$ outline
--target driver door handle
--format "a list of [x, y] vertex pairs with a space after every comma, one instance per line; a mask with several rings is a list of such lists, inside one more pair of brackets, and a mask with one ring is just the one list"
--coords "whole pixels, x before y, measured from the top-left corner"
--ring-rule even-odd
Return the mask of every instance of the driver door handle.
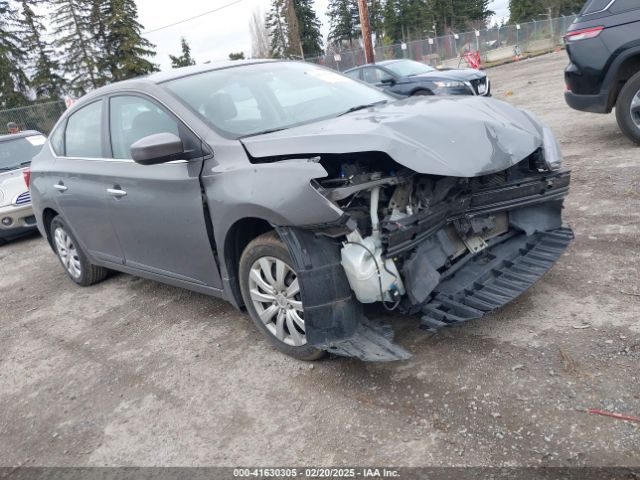
[[105, 191], [114, 197], [119, 198], [127, 195], [127, 192], [123, 190], [115, 188], [109, 188]]

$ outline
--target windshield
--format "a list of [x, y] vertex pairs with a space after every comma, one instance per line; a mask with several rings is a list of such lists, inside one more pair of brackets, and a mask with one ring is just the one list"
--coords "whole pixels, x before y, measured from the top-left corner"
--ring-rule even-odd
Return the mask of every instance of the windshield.
[[216, 70], [165, 82], [165, 86], [214, 128], [227, 137], [235, 138], [288, 128], [302, 124], [338, 116], [356, 107], [392, 100], [387, 94], [330, 70], [310, 64], [294, 62], [270, 62]]
[[34, 136], [22, 137], [8, 140], [0, 141], [0, 171], [5, 171], [25, 167], [30, 163], [33, 157], [39, 153], [46, 140], [43, 135], [32, 135]]
[[382, 65], [399, 76], [411, 76], [418, 75], [435, 71], [435, 69], [426, 65], [422, 63], [411, 60], [403, 60], [394, 62]]

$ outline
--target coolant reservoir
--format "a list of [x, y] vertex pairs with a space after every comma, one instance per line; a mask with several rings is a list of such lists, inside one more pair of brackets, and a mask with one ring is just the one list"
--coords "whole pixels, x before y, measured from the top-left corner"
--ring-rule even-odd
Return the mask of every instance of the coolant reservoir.
[[[347, 237], [349, 243], [345, 244], [341, 252], [342, 264], [351, 287], [359, 301], [363, 303], [371, 303], [383, 300], [392, 300], [390, 290], [397, 290], [400, 294], [404, 294], [404, 288], [396, 267], [391, 259], [383, 260], [381, 254], [381, 248], [372, 237], [362, 239], [358, 232], [354, 232]], [[378, 268], [380, 272], [380, 279], [378, 273]]]

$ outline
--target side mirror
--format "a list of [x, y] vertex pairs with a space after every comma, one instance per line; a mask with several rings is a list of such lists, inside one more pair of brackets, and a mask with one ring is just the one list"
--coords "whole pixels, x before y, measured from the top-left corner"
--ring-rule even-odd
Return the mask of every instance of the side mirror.
[[150, 135], [139, 140], [131, 145], [131, 156], [134, 161], [143, 165], [151, 165], [158, 164], [180, 159], [184, 156], [184, 147], [182, 141], [179, 137], [172, 133], [162, 133]]
[[397, 82], [396, 81], [393, 77], [386, 77], [380, 80], [382, 84], [393, 85]]

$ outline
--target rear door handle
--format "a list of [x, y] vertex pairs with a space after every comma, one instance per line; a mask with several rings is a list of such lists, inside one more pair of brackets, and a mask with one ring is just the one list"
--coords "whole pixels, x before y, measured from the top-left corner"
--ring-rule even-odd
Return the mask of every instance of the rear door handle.
[[64, 192], [68, 190], [68, 187], [66, 186], [61, 182], [57, 184], [56, 184], [52, 187], [55, 187], [53, 188], [61, 192]]
[[127, 195], [127, 192], [123, 190], [115, 188], [108, 188], [106, 191], [111, 195], [117, 198], [119, 198]]

